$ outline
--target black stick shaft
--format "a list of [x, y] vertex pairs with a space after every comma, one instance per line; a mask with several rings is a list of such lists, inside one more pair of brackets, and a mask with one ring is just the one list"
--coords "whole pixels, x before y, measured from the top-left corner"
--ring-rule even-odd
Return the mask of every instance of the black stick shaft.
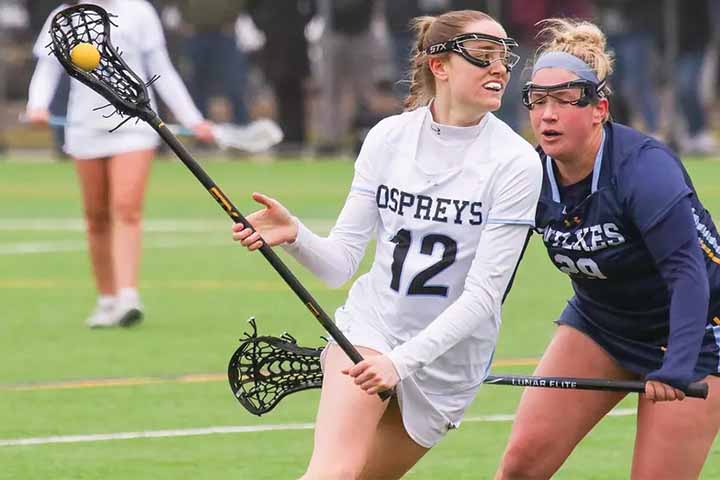
[[[491, 376], [486, 377], [485, 384], [517, 386], [522, 387], [533, 387], [563, 389], [593, 390], [627, 392], [634, 392], [641, 393], [645, 392], [646, 381], [631, 381], [588, 379], [567, 377], [517, 376], [513, 375]], [[689, 397], [706, 399], [708, 394], [708, 384], [700, 381], [689, 385], [684, 393]]]
[[[261, 253], [315, 317], [353, 362], [357, 364], [363, 360], [362, 356], [339, 329], [313, 297], [265, 241], [259, 249]], [[252, 226], [191, 155], [184, 146], [166, 126], [158, 117], [148, 122], [152, 126], [186, 166], [215, 199], [235, 223], [240, 223], [247, 228], [253, 228]], [[390, 392], [380, 392], [380, 396], [384, 400], [390, 397]]]

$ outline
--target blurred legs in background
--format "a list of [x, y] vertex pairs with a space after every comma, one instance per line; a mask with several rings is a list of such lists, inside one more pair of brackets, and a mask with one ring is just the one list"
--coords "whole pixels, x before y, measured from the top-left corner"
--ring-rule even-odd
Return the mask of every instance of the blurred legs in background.
[[82, 190], [84, 211], [87, 226], [88, 248], [96, 285], [99, 295], [97, 307], [86, 323], [91, 327], [129, 326], [141, 319], [142, 311], [138, 291], [138, 274], [141, 250], [141, 221], [143, 200], [154, 150], [145, 150], [120, 154], [110, 158], [76, 160], [75, 164]]

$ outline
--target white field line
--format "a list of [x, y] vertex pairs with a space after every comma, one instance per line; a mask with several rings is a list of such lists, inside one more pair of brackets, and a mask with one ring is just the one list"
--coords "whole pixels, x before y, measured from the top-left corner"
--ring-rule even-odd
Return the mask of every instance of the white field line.
[[[218, 434], [249, 433], [275, 431], [308, 430], [314, 428], [314, 423], [290, 423], [288, 424], [277, 424], [246, 426], [224, 426], [201, 428], [169, 430], [161, 430], [134, 432], [125, 432], [105, 434], [71, 435], [9, 439], [0, 440], [0, 447], [25, 446], [64, 443], [77, 443], [98, 442], [102, 441], [176, 437], [199, 436]], [[511, 422], [515, 419], [515, 414], [498, 414], [467, 417], [462, 423], [495, 422]], [[630, 408], [612, 410], [608, 416], [630, 416], [635, 414], [637, 410]]]
[[[53, 231], [57, 232], [68, 231], [85, 232], [85, 221], [80, 218], [42, 218], [20, 219], [0, 218], [0, 231]], [[230, 225], [229, 219], [225, 221], [217, 220], [198, 220], [176, 219], [148, 219], [143, 221], [143, 231], [148, 232], [206, 232], [225, 231]], [[332, 226], [332, 222], [326, 219], [303, 219], [303, 223], [314, 229], [327, 231]]]
[[[229, 222], [194, 220], [159, 219], [144, 221], [143, 228], [146, 233], [207, 233], [224, 232], [228, 233], [225, 239], [214, 238], [210, 239], [187, 238], [173, 239], [157, 239], [147, 238], [144, 242], [144, 248], [156, 249], [173, 248], [192, 246], [230, 246], [229, 235]], [[83, 219], [0, 219], [0, 231], [23, 232], [84, 232], [85, 226]], [[18, 255], [85, 251], [87, 246], [85, 241], [73, 240], [57, 240], [55, 241], [43, 241], [0, 243], [0, 255]], [[326, 220], [312, 219], [305, 223], [314, 230], [320, 233], [327, 232], [332, 224]]]

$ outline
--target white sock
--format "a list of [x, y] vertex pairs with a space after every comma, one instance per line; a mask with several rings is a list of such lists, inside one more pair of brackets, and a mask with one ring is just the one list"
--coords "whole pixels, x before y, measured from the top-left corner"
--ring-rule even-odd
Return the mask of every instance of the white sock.
[[118, 298], [120, 298], [124, 300], [128, 300], [132, 301], [139, 302], [139, 293], [137, 289], [128, 287], [124, 287], [119, 290], [118, 294]]
[[97, 305], [102, 308], [109, 308], [113, 306], [116, 300], [116, 296], [112, 295], [103, 294], [99, 295], [97, 301]]

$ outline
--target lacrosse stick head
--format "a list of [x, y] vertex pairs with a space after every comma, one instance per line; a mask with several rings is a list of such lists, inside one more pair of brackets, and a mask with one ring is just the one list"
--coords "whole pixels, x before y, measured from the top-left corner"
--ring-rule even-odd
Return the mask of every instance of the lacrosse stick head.
[[252, 414], [259, 416], [270, 411], [286, 396], [294, 392], [321, 387], [323, 376], [320, 363], [320, 357], [323, 347], [313, 348], [300, 347], [292, 336], [286, 333], [280, 337], [258, 336], [254, 316], [248, 320], [252, 328], [252, 333], [246, 332], [244, 337], [240, 339], [240, 346], [231, 357], [228, 367], [228, 378], [232, 392], [241, 405]]
[[[112, 21], [110, 15], [102, 7], [91, 4], [79, 4], [62, 10], [53, 17], [50, 28], [51, 44], [52, 52], [70, 76], [85, 84], [106, 99], [121, 116], [136, 117], [146, 121], [156, 116], [152, 110], [146, 84], [123, 60], [111, 43], [110, 32], [111, 26], [116, 26]], [[87, 71], [72, 62], [71, 53], [78, 44], [90, 44], [100, 53], [100, 61], [96, 68]]]

